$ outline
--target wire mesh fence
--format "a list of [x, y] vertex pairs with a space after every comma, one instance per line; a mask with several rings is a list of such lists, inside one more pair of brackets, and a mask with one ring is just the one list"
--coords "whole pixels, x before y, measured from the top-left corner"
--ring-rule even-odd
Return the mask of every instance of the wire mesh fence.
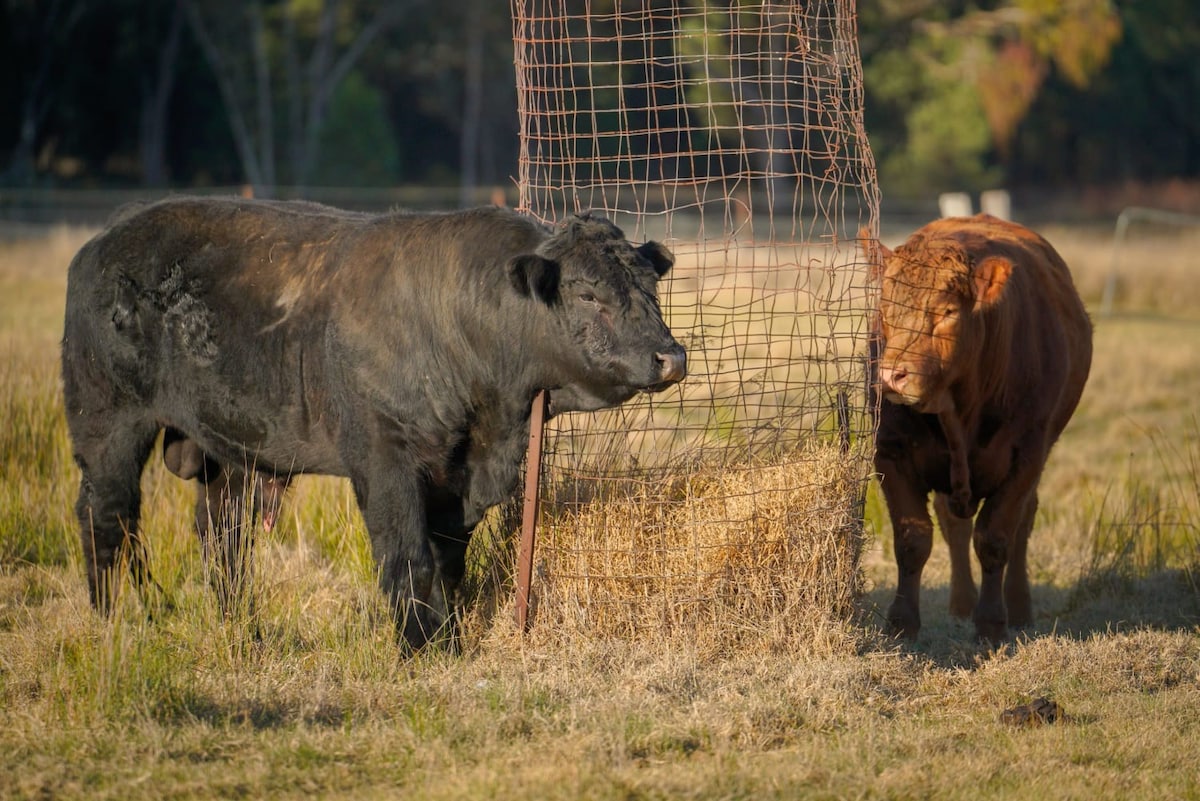
[[868, 472], [871, 432], [864, 358], [875, 291], [857, 234], [878, 232], [878, 195], [874, 166], [862, 123], [862, 87], [852, 0], [749, 2], [737, 0], [514, 1], [514, 32], [521, 132], [520, 209], [551, 223], [585, 208], [604, 211], [634, 241], [657, 239], [672, 248], [677, 263], [659, 287], [664, 314], [689, 356], [689, 377], [678, 387], [599, 414], [559, 416], [548, 423], [537, 573], [537, 628], [603, 634], [709, 633], [719, 642], [738, 630], [806, 627], [817, 610], [843, 615], [856, 590], [861, 498]]

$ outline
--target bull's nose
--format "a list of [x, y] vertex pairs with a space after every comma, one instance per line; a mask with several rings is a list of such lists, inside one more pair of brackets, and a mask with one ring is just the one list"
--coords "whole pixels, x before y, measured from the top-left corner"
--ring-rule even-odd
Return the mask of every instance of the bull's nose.
[[885, 391], [891, 391], [902, 395], [908, 380], [908, 371], [902, 366], [891, 367], [881, 366], [879, 370], [879, 379]]
[[660, 368], [660, 380], [666, 383], [674, 383], [682, 380], [686, 375], [686, 354], [682, 347], [677, 345], [667, 351], [654, 354]]

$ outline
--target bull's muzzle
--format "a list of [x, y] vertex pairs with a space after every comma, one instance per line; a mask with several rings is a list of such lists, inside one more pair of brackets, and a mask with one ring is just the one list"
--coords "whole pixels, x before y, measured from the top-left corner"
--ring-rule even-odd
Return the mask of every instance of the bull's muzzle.
[[889, 399], [896, 400], [893, 396], [904, 397], [909, 375], [908, 370], [901, 366], [890, 367], [881, 365], [878, 372], [879, 382], [885, 395], [889, 396]]
[[686, 376], [686, 353], [682, 347], [677, 344], [663, 352], [656, 353], [655, 357], [659, 367], [660, 386], [665, 387], [680, 381]]

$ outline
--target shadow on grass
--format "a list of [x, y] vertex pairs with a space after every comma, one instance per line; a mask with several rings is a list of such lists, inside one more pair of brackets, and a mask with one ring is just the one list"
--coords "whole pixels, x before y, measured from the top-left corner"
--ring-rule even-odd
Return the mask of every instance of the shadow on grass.
[[[1012, 632], [1007, 648], [1016, 642], [1054, 636], [1082, 640], [1095, 636], [1135, 630], [1193, 631], [1200, 627], [1200, 588], [1196, 571], [1170, 567], [1136, 578], [1107, 573], [1088, 575], [1072, 586], [1033, 584], [1034, 625]], [[941, 668], [970, 668], [994, 648], [977, 640], [971, 620], [954, 618], [949, 611], [949, 583], [923, 585], [921, 598], [922, 628], [915, 642], [888, 638], [886, 614], [895, 592], [894, 584], [879, 583], [859, 600], [859, 612], [866, 628], [880, 630], [879, 647], [894, 648], [926, 658]]]

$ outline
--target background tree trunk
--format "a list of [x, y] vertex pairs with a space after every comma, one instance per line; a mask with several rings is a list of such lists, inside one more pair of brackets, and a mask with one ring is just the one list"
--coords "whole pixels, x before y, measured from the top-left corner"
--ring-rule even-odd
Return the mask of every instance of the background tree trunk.
[[151, 187], [161, 187], [166, 185], [168, 177], [166, 154], [169, 103], [174, 89], [179, 49], [184, 21], [183, 0], [176, 0], [169, 25], [166, 39], [160, 51], [154, 86], [144, 86], [139, 128], [139, 151], [143, 183]]
[[64, 0], [51, 0], [37, 5], [27, 33], [38, 43], [33, 50], [37, 55], [31, 78], [25, 86], [20, 106], [17, 140], [11, 152], [9, 164], [0, 175], [0, 183], [26, 186], [32, 184], [36, 173], [35, 162], [38, 137], [43, 123], [54, 99], [54, 90], [50, 79], [52, 67], [61, 54], [60, 49], [87, 9], [87, 2], [64, 3]]
[[483, 51], [484, 47], [483, 26], [480, 22], [480, 0], [471, 0], [464, 24], [466, 31], [466, 47], [464, 71], [464, 94], [462, 128], [460, 143], [460, 206], [466, 207], [474, 204], [474, 192], [478, 185], [480, 160], [480, 133], [483, 113]]

